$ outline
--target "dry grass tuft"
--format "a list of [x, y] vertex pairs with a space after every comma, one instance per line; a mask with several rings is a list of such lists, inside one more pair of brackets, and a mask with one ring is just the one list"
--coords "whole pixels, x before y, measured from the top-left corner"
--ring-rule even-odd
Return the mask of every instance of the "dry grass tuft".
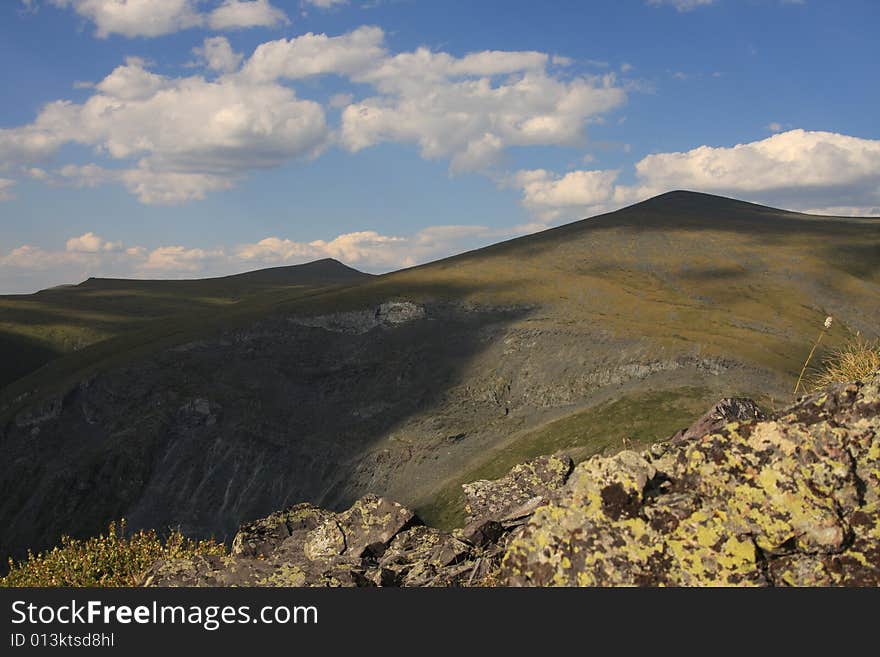
[[226, 555], [225, 546], [212, 540], [196, 541], [185, 537], [178, 531], [172, 531], [164, 541], [152, 530], [141, 530], [125, 537], [126, 525], [124, 519], [118, 523], [111, 522], [105, 534], [83, 540], [63, 536], [59, 546], [37, 555], [29, 553], [27, 559], [16, 564], [9, 560], [10, 571], [4, 578], [0, 578], [0, 587], [107, 587], [136, 585], [150, 566], [158, 559], [189, 558], [196, 555]]
[[880, 339], [868, 340], [858, 335], [842, 347], [830, 353], [823, 361], [821, 370], [811, 380], [812, 389], [820, 389], [833, 384], [865, 379], [880, 368]]

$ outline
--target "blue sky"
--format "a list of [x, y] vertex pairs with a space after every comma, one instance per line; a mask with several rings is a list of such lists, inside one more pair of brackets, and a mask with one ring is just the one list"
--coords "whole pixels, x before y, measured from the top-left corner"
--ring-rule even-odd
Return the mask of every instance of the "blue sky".
[[677, 188], [697, 189], [804, 211], [880, 215], [880, 128], [877, 123], [880, 2], [769, 0], [628, 0], [584, 2], [350, 0], [6, 0], [0, 11], [0, 292], [26, 292], [95, 275], [156, 278], [208, 276], [332, 257], [371, 272], [389, 271], [616, 208]]

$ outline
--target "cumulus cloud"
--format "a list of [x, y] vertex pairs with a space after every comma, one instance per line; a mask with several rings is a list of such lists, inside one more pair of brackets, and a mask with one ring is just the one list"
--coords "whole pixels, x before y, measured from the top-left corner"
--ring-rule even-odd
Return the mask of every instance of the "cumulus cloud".
[[498, 228], [474, 225], [450, 225], [432, 226], [407, 235], [385, 235], [373, 230], [364, 230], [306, 242], [275, 236], [230, 247], [165, 245], [153, 248], [125, 245], [120, 241], [107, 240], [91, 231], [67, 241], [64, 250], [54, 251], [31, 245], [23, 245], [0, 255], [0, 279], [5, 287], [0, 292], [19, 292], [32, 291], [52, 284], [77, 282], [89, 276], [110, 276], [132, 278], [170, 278], [215, 276], [264, 267], [299, 264], [323, 258], [334, 258], [366, 271], [381, 272], [419, 264], [543, 228], [543, 224]]
[[145, 260], [140, 264], [140, 269], [144, 271], [163, 272], [197, 272], [203, 269], [207, 259], [222, 257], [224, 253], [222, 249], [211, 251], [198, 248], [187, 249], [183, 246], [163, 246], [150, 251], [146, 256]]
[[254, 243], [239, 245], [233, 252], [238, 262], [247, 264], [252, 267], [293, 264], [330, 257], [369, 271], [386, 271], [420, 264], [527, 232], [531, 227], [520, 226], [500, 229], [476, 225], [444, 225], [428, 227], [409, 235], [383, 235], [375, 231], [369, 230], [341, 234], [332, 239], [302, 242], [276, 237], [269, 237]]
[[0, 178], [0, 201], [6, 201], [11, 200], [15, 198], [11, 188], [16, 184], [15, 180], [3, 178]]
[[71, 8], [79, 15], [95, 25], [95, 36], [105, 38], [114, 33], [128, 37], [155, 37], [195, 27], [208, 27], [215, 30], [222, 30], [255, 27], [269, 27], [290, 22], [285, 13], [270, 4], [269, 0], [223, 0], [206, 13], [201, 11], [202, 0], [51, 0], [52, 4], [64, 8]]
[[654, 6], [669, 6], [673, 7], [679, 12], [687, 12], [695, 9], [699, 7], [713, 4], [716, 0], [647, 0], [647, 4]]
[[193, 51], [204, 63], [208, 68], [223, 73], [229, 73], [239, 68], [243, 58], [242, 54], [234, 51], [226, 37], [221, 36], [205, 38], [202, 46], [194, 48]]
[[119, 242], [109, 242], [91, 232], [68, 240], [63, 250], [51, 250], [28, 244], [22, 245], [6, 253], [0, 252], [0, 293], [15, 293], [32, 292], [55, 284], [78, 282], [92, 275], [126, 271], [128, 262]]
[[163, 171], [154, 171], [145, 166], [122, 171], [120, 178], [130, 192], [137, 196], [140, 201], [147, 204], [179, 204], [187, 201], [204, 199], [207, 193], [231, 188], [235, 182], [226, 176], [197, 172]]
[[110, 242], [105, 240], [92, 232], [88, 232], [80, 236], [68, 239], [66, 243], [66, 251], [74, 253], [96, 253], [117, 251], [122, 248], [121, 242]]
[[537, 52], [484, 51], [459, 58], [421, 48], [413, 52], [387, 57], [381, 63], [353, 76], [353, 80], [374, 86], [380, 94], [348, 106], [342, 114], [341, 142], [351, 151], [357, 151], [384, 141], [393, 141], [417, 144], [424, 158], [450, 158], [452, 171], [482, 170], [496, 164], [504, 150], [511, 146], [550, 145], [575, 145], [583, 142], [585, 125], [591, 120], [623, 104], [627, 94], [612, 75], [578, 77], [567, 81], [548, 72], [548, 55]]
[[870, 140], [835, 133], [797, 129], [777, 134], [763, 140], [727, 147], [702, 146], [685, 152], [660, 153], [647, 156], [635, 165], [636, 185], [617, 184], [619, 170], [575, 171], [559, 176], [541, 170], [520, 172], [509, 181], [522, 190], [524, 205], [541, 217], [552, 218], [563, 215], [573, 218], [635, 202], [672, 189], [689, 189], [741, 197], [795, 210], [833, 210], [832, 214], [874, 215], [880, 202], [880, 140]]
[[637, 176], [652, 185], [663, 187], [675, 186], [723, 191], [760, 191], [798, 189], [860, 188], [876, 192], [876, 186], [880, 178], [880, 140], [869, 140], [835, 133], [797, 129], [774, 135], [766, 139], [728, 148], [703, 146], [685, 152], [648, 155], [636, 165]]
[[324, 74], [334, 74], [350, 76], [376, 65], [386, 54], [383, 29], [377, 27], [363, 26], [343, 35], [332, 37], [322, 34], [309, 33], [290, 39], [281, 39], [264, 43], [258, 46], [243, 68], [242, 74], [245, 78], [261, 82], [282, 78], [293, 80]]
[[322, 106], [315, 102], [298, 99], [292, 89], [276, 83], [226, 76], [210, 81], [202, 77], [170, 78], [150, 72], [143, 61], [132, 57], [95, 86], [95, 93], [82, 104], [62, 100], [47, 104], [32, 124], [0, 131], [0, 162], [32, 163], [48, 157], [66, 142], [92, 146], [98, 155], [125, 162], [122, 168], [110, 169], [96, 165], [64, 167], [60, 176], [84, 187], [116, 181], [122, 183], [146, 203], [171, 203], [203, 198], [206, 192], [230, 187], [239, 176], [252, 169], [276, 166], [293, 158], [314, 156], [324, 146], [329, 135]]
[[207, 23], [210, 28], [216, 30], [222, 30], [258, 27], [271, 27], [281, 24], [288, 24], [290, 21], [284, 12], [270, 4], [268, 0], [225, 0], [207, 16]]
[[100, 38], [105, 38], [112, 34], [134, 37], [139, 36], [154, 37], [198, 26], [203, 23], [203, 17], [198, 10], [196, 0], [161, 0], [161, 10], [157, 10], [157, 3], [153, 0], [51, 0], [54, 5], [61, 7], [71, 7], [77, 14], [95, 24], [95, 35]]
[[[424, 48], [392, 55], [386, 47], [384, 33], [379, 27], [364, 26], [338, 36], [310, 33], [263, 43], [245, 61], [222, 36], [208, 38], [195, 51], [207, 68], [218, 73], [212, 80], [202, 76], [172, 77], [155, 72], [145, 60], [132, 56], [92, 87], [94, 93], [82, 103], [61, 100], [45, 104], [32, 124], [0, 130], [0, 162], [34, 168], [70, 142], [93, 148], [97, 157], [119, 162], [115, 169], [104, 164], [76, 165], [61, 170], [58, 179], [85, 187], [114, 182], [122, 184], [146, 203], [174, 203], [203, 198], [208, 192], [228, 188], [249, 171], [281, 165], [291, 159], [315, 157], [332, 142], [354, 152], [387, 141], [416, 144], [424, 158], [448, 158], [452, 171], [493, 171], [508, 148], [518, 146], [584, 144], [586, 125], [624, 103], [627, 93], [612, 74], [597, 76], [557, 75], [558, 57], [535, 51], [481, 51], [458, 57]], [[289, 82], [320, 75], [336, 75], [373, 92], [359, 102], [350, 92], [335, 93], [328, 105], [342, 110], [338, 129], [327, 125], [323, 105], [297, 97]]]

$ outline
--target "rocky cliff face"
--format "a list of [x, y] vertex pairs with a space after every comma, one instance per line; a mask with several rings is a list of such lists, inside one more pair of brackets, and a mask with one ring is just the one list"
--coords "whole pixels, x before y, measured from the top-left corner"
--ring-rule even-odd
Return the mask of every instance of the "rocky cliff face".
[[786, 410], [766, 418], [748, 400], [724, 400], [686, 431], [643, 452], [624, 451], [612, 457], [595, 457], [576, 466], [565, 456], [546, 456], [516, 467], [503, 479], [466, 485], [468, 524], [450, 533], [424, 526], [412, 512], [391, 500], [368, 495], [340, 514], [301, 504], [242, 527], [234, 540], [232, 556], [156, 563], [146, 576], [144, 585], [350, 585], [365, 586], [510, 585], [518, 586], [715, 585], [833, 585], [880, 586], [880, 371], [872, 378], [807, 396]]
[[64, 394], [25, 406], [0, 432], [0, 560], [53, 546], [63, 532], [82, 538], [98, 533], [111, 519], [125, 517], [132, 528], [178, 527], [188, 535], [230, 540], [241, 522], [305, 500], [338, 511], [370, 491], [412, 505], [451, 475], [466, 471], [494, 445], [558, 412], [618, 395], [651, 381], [655, 387], [740, 385], [745, 377], [738, 364], [695, 354], [646, 358], [643, 346], [532, 318], [533, 309], [520, 306], [495, 307], [391, 301], [360, 311], [314, 316], [280, 316], [202, 340], [178, 345], [83, 380]]

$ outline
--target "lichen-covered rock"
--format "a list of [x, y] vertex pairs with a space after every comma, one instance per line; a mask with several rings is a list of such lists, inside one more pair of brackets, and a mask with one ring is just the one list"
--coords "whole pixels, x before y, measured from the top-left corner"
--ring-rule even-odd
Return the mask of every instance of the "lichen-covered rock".
[[499, 581], [509, 585], [878, 585], [880, 576], [880, 372], [867, 382], [845, 385], [801, 399], [789, 409], [766, 420], [734, 421], [701, 436], [697, 433], [643, 453], [623, 452], [611, 458], [595, 457], [577, 466], [564, 487], [511, 539], [503, 559]]
[[763, 420], [765, 417], [763, 412], [754, 401], [746, 398], [724, 398], [715, 404], [712, 408], [689, 427], [672, 436], [670, 440], [673, 443], [685, 442], [694, 438], [698, 438], [722, 428], [727, 424], [734, 421], [747, 422], [753, 420]]
[[338, 515], [337, 521], [345, 539], [345, 553], [350, 556], [361, 557], [368, 553], [378, 556], [382, 554], [390, 540], [414, 520], [416, 514], [397, 503], [371, 494], [360, 499], [348, 510]]
[[410, 510], [395, 502], [369, 494], [358, 500], [345, 512], [335, 513], [307, 504], [301, 504], [242, 526], [236, 535], [230, 556], [159, 561], [153, 565], [143, 579], [144, 586], [432, 586], [462, 584], [473, 580], [476, 573], [485, 574], [490, 566], [497, 567], [501, 551], [494, 545], [485, 549], [445, 532], [423, 526]]
[[504, 521], [527, 515], [543, 501], [564, 484], [572, 470], [573, 463], [570, 457], [553, 455], [539, 457], [528, 462], [514, 467], [508, 474], [497, 480], [482, 480], [463, 485], [466, 501], [465, 508], [468, 523], [478, 520], [487, 520]]
[[233, 539], [231, 551], [234, 556], [258, 557], [266, 557], [276, 550], [282, 543], [295, 532], [314, 529], [334, 514], [308, 503], [303, 503], [246, 524], [241, 527]]

